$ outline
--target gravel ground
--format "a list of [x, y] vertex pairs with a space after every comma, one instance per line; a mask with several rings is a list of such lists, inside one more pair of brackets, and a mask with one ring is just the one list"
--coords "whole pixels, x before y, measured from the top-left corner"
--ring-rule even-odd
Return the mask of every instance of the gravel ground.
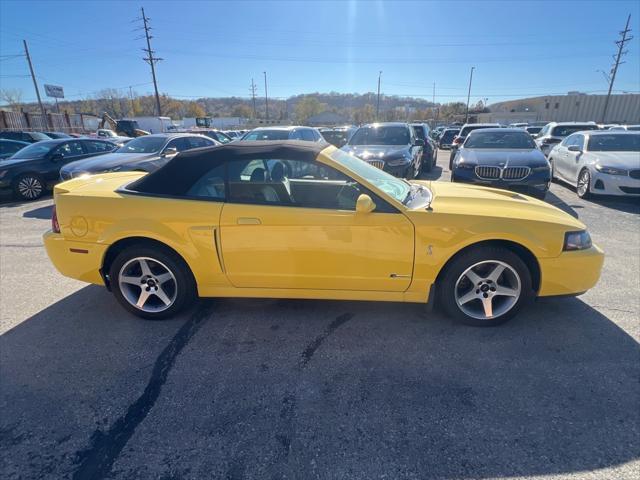
[[[3, 478], [117, 478], [192, 479], [210, 478], [375, 479], [480, 478], [638, 479], [640, 470], [640, 303], [640, 202], [609, 199], [582, 202], [569, 187], [554, 184], [548, 201], [581, 218], [607, 255], [600, 285], [580, 298], [542, 300], [505, 326], [489, 329], [463, 327], [418, 305], [388, 303], [226, 299], [204, 301], [178, 319], [148, 323], [125, 313], [106, 290], [61, 277], [51, 266], [42, 247], [41, 233], [48, 228], [51, 201], [0, 204], [0, 388], [0, 458]], [[439, 165], [429, 177], [448, 180], [448, 152], [440, 152]]]

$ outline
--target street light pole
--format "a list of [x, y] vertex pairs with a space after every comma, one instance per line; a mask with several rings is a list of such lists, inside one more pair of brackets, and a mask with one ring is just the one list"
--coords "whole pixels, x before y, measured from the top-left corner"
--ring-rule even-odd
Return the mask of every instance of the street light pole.
[[381, 78], [382, 71], [379, 71], [378, 83], [377, 96], [376, 116], [376, 121], [380, 120], [379, 119], [380, 96], [380, 92]]
[[265, 70], [263, 73], [264, 74], [265, 94], [265, 98], [266, 116], [266, 120], [268, 123], [269, 118], [268, 101], [267, 81], [267, 75]]
[[475, 67], [471, 67], [469, 85], [468, 90], [468, 94], [466, 107], [465, 122], [466, 123], [468, 122], [469, 112], [469, 105], [471, 88], [472, 84], [473, 74]]

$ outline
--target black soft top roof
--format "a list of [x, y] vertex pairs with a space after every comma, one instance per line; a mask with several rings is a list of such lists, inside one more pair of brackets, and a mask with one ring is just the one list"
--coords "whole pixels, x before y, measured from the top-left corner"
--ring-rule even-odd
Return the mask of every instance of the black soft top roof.
[[272, 159], [314, 161], [321, 150], [327, 148], [328, 144], [324, 143], [290, 140], [292, 141], [241, 141], [210, 147], [199, 148], [181, 152], [160, 169], [145, 176], [128, 186], [126, 190], [157, 194], [180, 195], [191, 185], [207, 172], [226, 160], [239, 160], [249, 157]]

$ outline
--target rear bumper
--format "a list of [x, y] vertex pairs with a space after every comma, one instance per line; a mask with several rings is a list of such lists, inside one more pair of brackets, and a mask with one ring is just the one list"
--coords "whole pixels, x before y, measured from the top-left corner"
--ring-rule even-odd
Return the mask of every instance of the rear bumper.
[[49, 231], [43, 235], [45, 248], [50, 259], [56, 268], [62, 275], [82, 281], [99, 285], [104, 285], [104, 282], [100, 274], [100, 270], [105, 253], [109, 246], [100, 244], [83, 242], [76, 242], [67, 240], [60, 234]]
[[544, 258], [538, 259], [541, 271], [541, 284], [539, 293], [540, 297], [549, 296], [574, 295], [583, 293], [595, 286], [599, 279], [604, 261], [604, 252], [594, 244], [590, 249], [578, 251], [564, 252], [557, 258]]

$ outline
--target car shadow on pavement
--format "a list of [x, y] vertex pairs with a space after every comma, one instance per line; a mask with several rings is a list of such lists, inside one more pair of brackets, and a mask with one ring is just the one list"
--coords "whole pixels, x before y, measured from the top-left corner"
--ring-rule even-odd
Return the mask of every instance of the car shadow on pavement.
[[579, 214], [575, 209], [581, 209], [585, 207], [577, 204], [570, 205], [563, 200], [559, 197], [550, 191], [548, 191], [546, 195], [544, 200], [548, 203], [562, 210], [575, 218], [579, 218]]
[[22, 216], [25, 218], [33, 218], [46, 220], [47, 219], [51, 219], [52, 216], [53, 204], [41, 207], [31, 210], [24, 212]]
[[431, 171], [428, 172], [424, 171], [419, 175], [418, 179], [421, 180], [437, 180], [441, 178], [443, 173], [443, 169], [444, 168], [439, 165], [434, 165], [431, 170]]
[[593, 195], [587, 200], [581, 200], [575, 193], [575, 188], [561, 182], [558, 182], [560, 186], [570, 191], [576, 195], [576, 202], [583, 201], [593, 203], [605, 208], [613, 209], [628, 213], [640, 214], [640, 197], [628, 197], [609, 195]]
[[22, 206], [33, 202], [45, 200], [49, 199], [53, 199], [52, 193], [48, 193], [36, 200], [18, 200], [11, 196], [6, 196], [0, 197], [0, 207], [5, 208], [13, 208]]
[[2, 452], [5, 478], [60, 478], [99, 470], [116, 478], [447, 478], [485, 478], [576, 473], [617, 466], [638, 458], [640, 443], [638, 343], [604, 315], [577, 299], [541, 300], [505, 326], [487, 329], [460, 326], [438, 314], [425, 314], [421, 305], [391, 303], [221, 299], [170, 321], [145, 322], [125, 313], [105, 290], [90, 285], [29, 318], [0, 337], [2, 384], [0, 395]]

